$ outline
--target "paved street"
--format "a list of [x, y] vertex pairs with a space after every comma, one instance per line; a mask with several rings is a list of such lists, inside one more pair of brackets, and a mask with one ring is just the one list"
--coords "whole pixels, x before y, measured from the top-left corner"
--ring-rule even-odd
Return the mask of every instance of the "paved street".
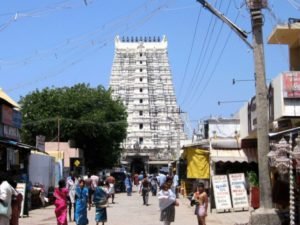
[[[117, 194], [116, 199], [116, 204], [112, 205], [108, 208], [108, 225], [158, 225], [162, 224], [159, 220], [159, 215], [158, 202], [156, 198], [151, 196], [149, 200], [150, 205], [148, 207], [142, 205], [142, 198], [137, 193], [133, 193], [133, 196], [129, 197], [124, 194]], [[20, 219], [20, 225], [56, 225], [56, 221], [54, 213], [54, 206], [50, 206], [44, 209], [32, 210], [29, 217]], [[236, 222], [241, 223], [247, 223], [249, 212], [237, 212], [235, 213], [229, 213], [209, 214], [207, 221], [207, 225], [234, 225]], [[180, 206], [176, 208], [176, 217], [173, 225], [197, 225], [196, 219], [193, 213], [193, 208], [190, 207], [187, 200], [180, 198]], [[94, 209], [93, 207], [89, 214], [89, 224], [95, 224], [94, 219]], [[72, 225], [76, 223], [68, 223]]]

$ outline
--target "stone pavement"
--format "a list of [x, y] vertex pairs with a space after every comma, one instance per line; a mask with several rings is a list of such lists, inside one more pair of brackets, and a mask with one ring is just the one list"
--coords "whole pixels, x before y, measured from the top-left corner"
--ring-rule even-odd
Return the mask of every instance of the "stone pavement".
[[[160, 213], [158, 207], [158, 200], [154, 197], [150, 196], [149, 201], [150, 206], [142, 206], [142, 197], [136, 193], [129, 197], [122, 193], [116, 195], [116, 204], [112, 204], [107, 208], [108, 216], [108, 220], [107, 225], [159, 225], [163, 224], [159, 220]], [[54, 206], [50, 206], [43, 209], [32, 210], [29, 217], [20, 218], [20, 225], [57, 225], [54, 213]], [[233, 225], [236, 223], [246, 223], [249, 218], [249, 211], [245, 212], [223, 213], [217, 213], [209, 214], [207, 220], [207, 225]], [[175, 222], [171, 225], [198, 225], [194, 213], [194, 208], [190, 207], [188, 200], [181, 198], [179, 199], [180, 203], [180, 207], [176, 207], [176, 213]], [[95, 212], [95, 208], [93, 208], [88, 213], [90, 224], [95, 224], [94, 218]], [[69, 225], [76, 225], [72, 221]]]

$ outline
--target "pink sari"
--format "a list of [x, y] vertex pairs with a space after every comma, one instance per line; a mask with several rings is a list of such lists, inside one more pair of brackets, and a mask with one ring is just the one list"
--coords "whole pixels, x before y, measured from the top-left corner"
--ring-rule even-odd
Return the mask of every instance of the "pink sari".
[[55, 200], [55, 212], [57, 219], [57, 223], [60, 225], [67, 225], [67, 203], [68, 189], [64, 188], [60, 189], [59, 188], [55, 188], [54, 195], [56, 199]]

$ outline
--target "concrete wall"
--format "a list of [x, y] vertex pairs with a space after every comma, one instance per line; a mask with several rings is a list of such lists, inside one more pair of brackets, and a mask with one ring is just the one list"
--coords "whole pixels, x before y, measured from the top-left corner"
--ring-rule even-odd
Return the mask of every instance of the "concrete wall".
[[[80, 150], [76, 148], [70, 148], [68, 142], [60, 142], [59, 147], [59, 151], [62, 152], [63, 152], [64, 166], [65, 167], [70, 167], [70, 158], [79, 157], [81, 157], [80, 152]], [[46, 142], [45, 145], [45, 151], [50, 154], [57, 153], [58, 151], [58, 143], [56, 142]]]
[[242, 138], [242, 139], [248, 136], [249, 134], [248, 117], [248, 103], [247, 103], [239, 110], [240, 126], [240, 138]]

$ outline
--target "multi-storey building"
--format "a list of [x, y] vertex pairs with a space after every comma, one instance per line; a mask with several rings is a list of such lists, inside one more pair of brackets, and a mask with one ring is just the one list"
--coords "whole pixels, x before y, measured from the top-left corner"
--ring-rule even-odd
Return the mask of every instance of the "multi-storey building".
[[128, 117], [128, 122], [127, 137], [122, 144], [123, 150], [121, 163], [133, 172], [138, 172], [145, 170], [153, 173], [162, 166], [166, 166], [178, 157], [180, 146], [180, 140], [184, 139], [183, 124], [180, 115], [180, 110], [177, 105], [173, 85], [170, 67], [168, 60], [167, 44], [167, 40], [165, 36], [161, 39], [158, 37], [132, 37], [120, 38], [118, 35], [115, 39], [115, 52], [111, 75], [110, 86], [112, 90], [112, 97], [115, 99], [120, 98], [127, 109]]

